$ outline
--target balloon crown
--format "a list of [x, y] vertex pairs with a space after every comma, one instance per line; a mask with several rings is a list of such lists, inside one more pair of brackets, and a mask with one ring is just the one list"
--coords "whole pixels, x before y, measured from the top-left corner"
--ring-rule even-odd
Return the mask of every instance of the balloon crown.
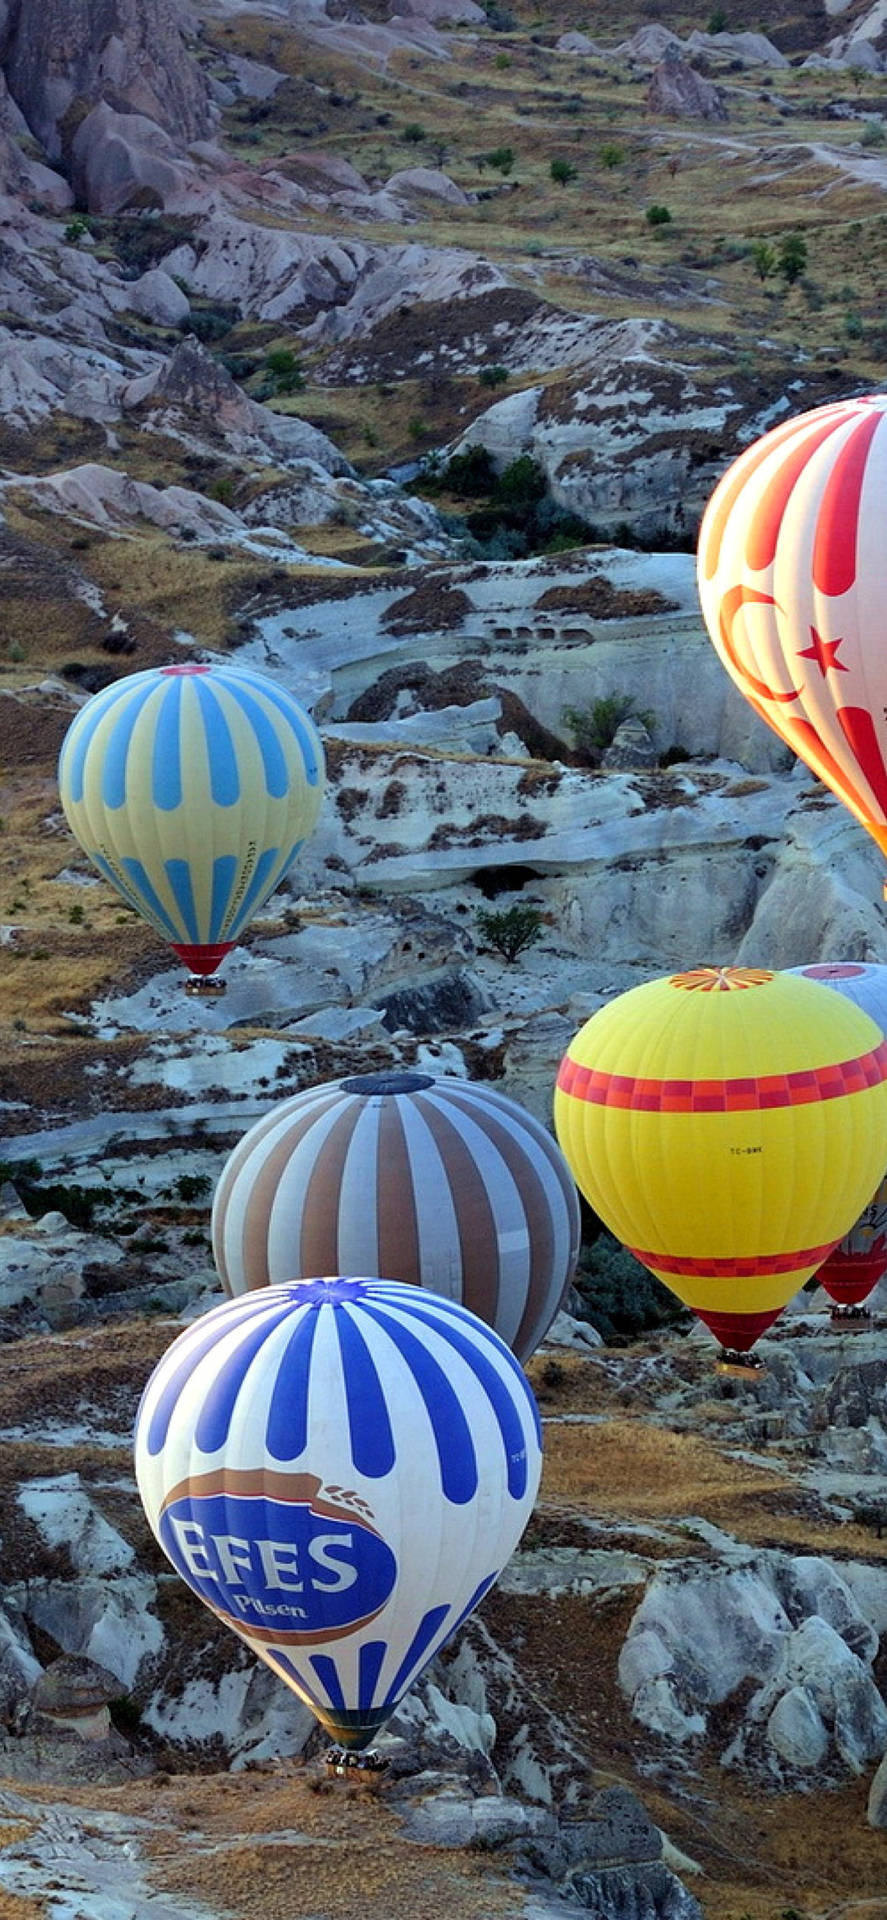
[[351, 1076], [340, 1083], [340, 1092], [364, 1096], [423, 1092], [435, 1085], [434, 1076], [406, 1071], [399, 1073], [382, 1073]]
[[330, 1305], [337, 1306], [347, 1305], [364, 1298], [372, 1290], [373, 1282], [366, 1280], [335, 1276], [313, 1278], [306, 1280], [294, 1279], [284, 1284], [294, 1304]]
[[759, 986], [770, 982], [774, 977], [773, 971], [732, 967], [715, 968], [705, 967], [670, 976], [670, 985], [688, 991], [732, 991]]

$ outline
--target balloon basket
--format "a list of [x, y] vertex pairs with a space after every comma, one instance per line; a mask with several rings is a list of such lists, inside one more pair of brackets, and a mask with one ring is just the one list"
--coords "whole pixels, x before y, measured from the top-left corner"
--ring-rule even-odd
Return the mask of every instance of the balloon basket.
[[840, 1306], [836, 1305], [831, 1308], [830, 1315], [831, 1326], [837, 1331], [852, 1333], [871, 1331], [874, 1323], [871, 1311], [863, 1305]]
[[750, 1353], [726, 1348], [721, 1348], [715, 1361], [715, 1370], [720, 1375], [734, 1378], [754, 1380], [760, 1377], [766, 1370], [764, 1362]]
[[324, 1757], [328, 1772], [338, 1777], [362, 1777], [380, 1773], [387, 1768], [387, 1760], [374, 1749], [355, 1751], [339, 1746], [331, 1746]]
[[195, 997], [218, 997], [224, 995], [226, 988], [224, 981], [211, 976], [190, 975], [185, 982], [184, 990], [186, 994]]

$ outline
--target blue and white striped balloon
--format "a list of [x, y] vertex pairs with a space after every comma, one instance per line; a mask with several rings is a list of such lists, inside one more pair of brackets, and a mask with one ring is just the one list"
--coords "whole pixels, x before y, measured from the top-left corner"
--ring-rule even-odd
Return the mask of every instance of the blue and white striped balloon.
[[489, 1590], [518, 1542], [534, 1505], [541, 1467], [541, 1431], [532, 1392], [514, 1357], [496, 1334], [463, 1307], [400, 1282], [332, 1277], [294, 1282], [227, 1301], [188, 1328], [161, 1359], [145, 1390], [136, 1423], [135, 1458], [139, 1491], [153, 1533], [185, 1582], [303, 1699], [334, 1738], [357, 1749], [367, 1745], [429, 1662]]
[[307, 713], [284, 689], [251, 668], [189, 664], [149, 670], [117, 681], [90, 700], [71, 723], [58, 760], [60, 796], [70, 828], [97, 869], [199, 975], [210, 974], [287, 871], [316, 822], [322, 798], [324, 769], [321, 742]]

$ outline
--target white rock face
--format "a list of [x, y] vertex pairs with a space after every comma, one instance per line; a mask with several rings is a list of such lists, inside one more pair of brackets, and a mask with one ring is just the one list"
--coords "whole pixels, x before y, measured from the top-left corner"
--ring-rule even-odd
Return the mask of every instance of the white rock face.
[[107, 1575], [127, 1572], [133, 1565], [135, 1556], [132, 1548], [100, 1512], [75, 1472], [51, 1477], [35, 1478], [21, 1485], [16, 1497], [23, 1510], [36, 1526], [49, 1547], [65, 1547], [76, 1569], [82, 1573]]
[[170, 275], [161, 268], [151, 268], [128, 287], [129, 304], [131, 309], [146, 319], [162, 326], [175, 327], [181, 326], [190, 313], [190, 304], [186, 296]]
[[754, 1678], [762, 1683], [750, 1700], [739, 1732], [721, 1759], [726, 1764], [742, 1763], [764, 1743], [761, 1758], [805, 1771], [832, 1757], [858, 1774], [887, 1748], [887, 1710], [870, 1674], [878, 1641], [837, 1568], [818, 1557], [746, 1551], [746, 1565], [701, 1568], [693, 1564], [653, 1575], [620, 1655], [619, 1678], [636, 1718], [661, 1736], [680, 1741], [706, 1734], [706, 1709], [728, 1699], [740, 1684]]
[[814, 1701], [808, 1692], [801, 1686], [794, 1686], [782, 1695], [771, 1713], [767, 1726], [767, 1737], [779, 1756], [790, 1766], [802, 1770], [818, 1766], [825, 1756], [828, 1746], [828, 1733]]

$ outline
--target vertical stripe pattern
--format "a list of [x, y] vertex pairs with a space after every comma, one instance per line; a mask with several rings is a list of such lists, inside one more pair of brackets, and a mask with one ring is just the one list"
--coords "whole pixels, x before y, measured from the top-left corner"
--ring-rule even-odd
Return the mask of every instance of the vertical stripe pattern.
[[882, 513], [887, 483], [887, 396], [880, 393], [818, 408], [776, 428], [745, 451], [722, 478], [703, 516], [698, 549], [699, 594], [708, 631], [723, 663], [752, 706], [831, 789], [887, 852], [887, 658], [882, 641], [886, 578]]
[[[146, 671], [118, 681], [88, 702], [69, 727], [59, 759], [59, 795], [71, 830], [97, 868], [164, 938], [196, 955], [232, 943], [285, 874], [317, 820], [323, 791], [323, 756], [319, 738], [309, 717], [290, 695], [259, 673], [236, 667], [187, 665]], [[198, 972], [213, 968], [192, 959]]]
[[362, 1271], [417, 1285], [463, 1304], [494, 1328], [523, 1361], [538, 1346], [562, 1302], [575, 1268], [580, 1236], [579, 1206], [573, 1181], [557, 1145], [544, 1128], [516, 1103], [487, 1087], [444, 1076], [406, 1074], [360, 1076], [311, 1088], [276, 1106], [246, 1134], [227, 1162], [216, 1189], [212, 1219], [213, 1254], [225, 1289], [231, 1296], [317, 1272]]
[[494, 1581], [518, 1541], [534, 1504], [541, 1465], [541, 1428], [531, 1390], [513, 1355], [496, 1334], [460, 1305], [397, 1282], [333, 1277], [262, 1289], [225, 1303], [186, 1330], [164, 1355], [145, 1389], [136, 1422], [135, 1455], [139, 1492], [156, 1539], [192, 1590], [293, 1688], [337, 1738], [363, 1746]]

